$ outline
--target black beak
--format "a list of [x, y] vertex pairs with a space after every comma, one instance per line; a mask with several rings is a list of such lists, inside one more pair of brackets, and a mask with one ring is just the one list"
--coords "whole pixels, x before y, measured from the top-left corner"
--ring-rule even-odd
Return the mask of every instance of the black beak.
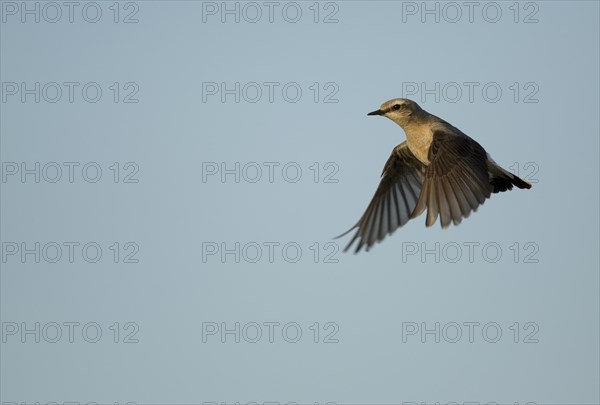
[[378, 109], [380, 110], [373, 111], [367, 114], [369, 116], [379, 115], [383, 115], [383, 114], [382, 110]]

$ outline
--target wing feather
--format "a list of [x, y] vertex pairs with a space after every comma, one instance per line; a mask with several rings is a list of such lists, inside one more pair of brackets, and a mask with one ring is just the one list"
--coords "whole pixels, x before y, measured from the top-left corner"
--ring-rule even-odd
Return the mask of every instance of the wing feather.
[[427, 207], [426, 226], [432, 226], [439, 215], [441, 227], [446, 228], [451, 223], [458, 224], [473, 211], [474, 211], [490, 197], [493, 187], [490, 183], [487, 168], [487, 155], [485, 151], [478, 143], [462, 133], [445, 129], [434, 132], [429, 154], [429, 164], [424, 175], [424, 181], [421, 194], [411, 217], [419, 216]]
[[394, 148], [394, 149], [383, 170], [382, 177], [379, 185], [372, 199], [363, 215], [355, 226], [340, 237], [356, 228], [356, 232], [343, 251], [347, 251], [358, 240], [355, 251], [357, 253], [363, 248], [368, 251], [374, 244], [380, 241], [410, 220], [420, 195], [423, 178], [426, 168], [412, 153], [405, 142]]

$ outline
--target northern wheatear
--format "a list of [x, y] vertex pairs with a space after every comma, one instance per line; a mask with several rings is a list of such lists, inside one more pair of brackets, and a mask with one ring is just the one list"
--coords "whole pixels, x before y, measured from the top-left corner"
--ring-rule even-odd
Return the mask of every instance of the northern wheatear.
[[341, 236], [357, 228], [356, 233], [343, 251], [348, 250], [353, 243], [358, 240], [355, 252], [359, 252], [364, 246], [367, 250], [413, 218], [419, 216], [427, 207], [426, 226], [433, 226], [439, 214], [442, 229], [452, 222], [457, 225], [494, 193], [510, 190], [514, 187], [530, 189], [531, 184], [497, 165], [481, 145], [447, 122], [425, 111], [414, 101], [399, 98], [385, 102], [379, 109], [368, 114], [388, 117], [402, 128], [406, 135], [406, 140], [394, 148], [384, 167], [381, 181], [367, 209], [355, 226]]

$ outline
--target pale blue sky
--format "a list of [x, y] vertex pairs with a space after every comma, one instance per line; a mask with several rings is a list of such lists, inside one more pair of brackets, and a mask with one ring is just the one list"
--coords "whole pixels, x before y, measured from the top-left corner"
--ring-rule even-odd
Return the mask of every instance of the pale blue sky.
[[[266, 6], [261, 5], [262, 19], [250, 24], [254, 11], [240, 2], [240, 23], [220, 19], [221, 2], [147, 1], [128, 3], [98, 2], [100, 21], [91, 24], [97, 6], [78, 3], [70, 23], [66, 7], [56, 23], [54, 10], [40, 2], [40, 23], [30, 14], [21, 23], [22, 3], [3, 2], [0, 45], [2, 93], [1, 113], [2, 207], [1, 319], [6, 341], [1, 343], [1, 402], [78, 402], [158, 404], [277, 402], [358, 404], [414, 402], [592, 404], [599, 403], [599, 216], [599, 53], [598, 1], [561, 1], [476, 3], [471, 22], [465, 5], [457, 22], [453, 10], [439, 2], [440, 22], [428, 13], [421, 22], [422, 2], [362, 1], [276, 3], [271, 24]], [[365, 255], [335, 253], [349, 237], [326, 244], [357, 221], [376, 188], [384, 162], [405, 134], [390, 121], [365, 114], [416, 86], [411, 98], [478, 140], [498, 162], [538, 181], [531, 188], [496, 195], [458, 227], [425, 229], [423, 217], [409, 223]], [[233, 328], [237, 321], [249, 333], [254, 321], [263, 327], [260, 342], [221, 343], [219, 335], [202, 337], [214, 323]], [[414, 324], [433, 329], [437, 321], [449, 335], [454, 322], [462, 326], [462, 339], [456, 343], [401, 336]], [[98, 323], [103, 333], [99, 343], [88, 343], [78, 334], [70, 344], [64, 322]], [[303, 333], [299, 343], [289, 343], [278, 334], [270, 344], [266, 322], [298, 323]], [[498, 343], [488, 343], [480, 332], [470, 343], [465, 323], [498, 324], [503, 334]], [[247, 168], [238, 184], [230, 174], [222, 184], [218, 175], [203, 177], [203, 169], [236, 165]], [[47, 326], [40, 343], [24, 342], [12, 326], [33, 328]], [[240, 100], [201, 93], [222, 82], [231, 90], [240, 82]], [[240, 263], [229, 253], [225, 263], [205, 249], [232, 248], [240, 242]], [[10, 254], [24, 242], [29, 249], [40, 243], [40, 264], [30, 255]], [[12, 171], [35, 167], [40, 162], [40, 183]], [[58, 343], [48, 341], [53, 321], [64, 326]], [[94, 242], [103, 250], [98, 263], [87, 262], [95, 253], [82, 245]], [[86, 163], [88, 179], [99, 166], [103, 174], [95, 184], [81, 177]], [[103, 96], [93, 104], [80, 93], [86, 83], [89, 99], [99, 87]], [[280, 93], [285, 86], [291, 99], [299, 86], [303, 95], [293, 104]], [[40, 82], [39, 104], [22, 89], [33, 89]], [[303, 251], [295, 264], [293, 250], [281, 253], [285, 244]], [[298, 166], [303, 174], [297, 182], [285, 181]], [[257, 165], [264, 171], [260, 181], [249, 182]], [[57, 166], [63, 167], [61, 180], [49, 183]], [[424, 91], [440, 84], [439, 100]], [[440, 255], [421, 255], [423, 248], [434, 250], [438, 242]], [[298, 8], [303, 12], [298, 23], [287, 22]], [[121, 343], [133, 329], [138, 343]], [[53, 264], [55, 244], [61, 246], [62, 257]], [[66, 242], [76, 242], [72, 264]], [[498, 87], [503, 92], [496, 103], [490, 101]], [[338, 343], [322, 342], [333, 331]], [[68, 165], [74, 168], [73, 184], [68, 181]], [[273, 167], [273, 183], [268, 180], [268, 166]], [[262, 258], [252, 263], [258, 245]]]

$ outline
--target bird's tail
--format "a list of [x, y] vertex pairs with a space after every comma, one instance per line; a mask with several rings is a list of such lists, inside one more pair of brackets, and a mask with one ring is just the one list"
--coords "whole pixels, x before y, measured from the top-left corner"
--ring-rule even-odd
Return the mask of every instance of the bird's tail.
[[503, 192], [512, 189], [513, 185], [521, 189], [530, 189], [533, 185], [519, 177], [497, 165], [493, 160], [489, 159], [488, 164], [488, 168], [490, 175], [490, 183], [494, 186], [493, 193]]

